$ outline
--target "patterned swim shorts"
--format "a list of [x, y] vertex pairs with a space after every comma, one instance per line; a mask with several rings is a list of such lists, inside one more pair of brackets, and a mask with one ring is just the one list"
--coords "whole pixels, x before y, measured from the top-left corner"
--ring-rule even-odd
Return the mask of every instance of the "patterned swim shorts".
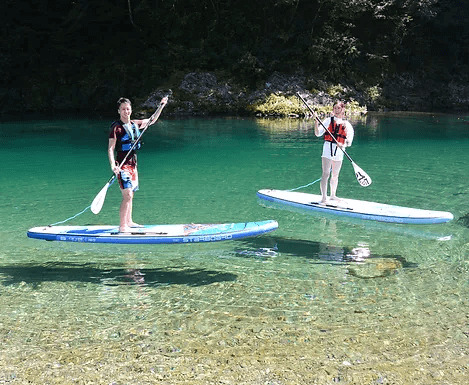
[[119, 186], [120, 184], [121, 189], [127, 189], [129, 188], [133, 190], [131, 191], [137, 191], [139, 187], [138, 184], [138, 173], [136, 167], [131, 166], [127, 165], [124, 165], [121, 170], [118, 176]]

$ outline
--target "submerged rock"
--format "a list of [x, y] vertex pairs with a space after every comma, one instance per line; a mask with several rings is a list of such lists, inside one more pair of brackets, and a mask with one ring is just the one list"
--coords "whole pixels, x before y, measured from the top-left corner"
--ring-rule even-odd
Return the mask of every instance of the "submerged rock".
[[469, 228], [469, 213], [466, 214], [458, 219], [457, 222], [459, 224], [465, 227]]

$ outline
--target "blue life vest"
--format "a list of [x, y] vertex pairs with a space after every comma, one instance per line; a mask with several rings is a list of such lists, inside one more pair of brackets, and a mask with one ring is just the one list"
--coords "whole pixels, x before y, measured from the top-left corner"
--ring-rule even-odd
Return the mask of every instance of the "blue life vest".
[[[118, 151], [129, 151], [132, 147], [135, 142], [140, 135], [140, 131], [137, 124], [133, 122], [127, 124], [123, 124], [121, 120], [113, 122], [110, 129], [114, 129], [116, 127], [120, 127], [124, 129], [125, 133], [120, 140], [118, 145], [116, 149]], [[141, 148], [141, 142], [139, 141], [133, 150], [137, 150]]]

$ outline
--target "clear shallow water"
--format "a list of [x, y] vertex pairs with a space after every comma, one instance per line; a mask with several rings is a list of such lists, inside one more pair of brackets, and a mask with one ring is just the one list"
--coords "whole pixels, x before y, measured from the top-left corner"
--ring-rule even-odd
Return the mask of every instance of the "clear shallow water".
[[[195, 384], [225, 383], [266, 384], [342, 383], [353, 384], [463, 384], [468, 375], [469, 308], [468, 251], [469, 230], [459, 218], [467, 216], [469, 128], [467, 117], [439, 115], [372, 115], [354, 123], [357, 135], [349, 155], [374, 179], [371, 187], [363, 188], [356, 182], [351, 165], [344, 161], [338, 196], [453, 212], [455, 220], [445, 225], [416, 226], [342, 220], [267, 208], [257, 202], [256, 191], [262, 188], [291, 189], [320, 178], [321, 141], [315, 138], [308, 121], [282, 120], [217, 119], [161, 121], [146, 134], [140, 158], [141, 189], [135, 197], [135, 219], [142, 223], [229, 222], [276, 219], [280, 229], [264, 236], [238, 241], [199, 245], [124, 246], [53, 243], [27, 239], [26, 232], [30, 227], [61, 221], [85, 209], [110, 176], [106, 152], [108, 121], [91, 120], [26, 121], [0, 124], [5, 167], [2, 177], [0, 240], [0, 382], [12, 383]], [[113, 185], [98, 217], [88, 211], [69, 223], [118, 223], [119, 190]], [[302, 191], [318, 193], [320, 187], [316, 184]]]

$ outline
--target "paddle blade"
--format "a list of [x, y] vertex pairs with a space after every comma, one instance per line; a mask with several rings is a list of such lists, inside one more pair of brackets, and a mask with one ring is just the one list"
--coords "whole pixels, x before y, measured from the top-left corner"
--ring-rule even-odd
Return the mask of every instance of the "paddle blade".
[[354, 169], [355, 175], [359, 184], [363, 187], [367, 187], [367, 186], [371, 185], [372, 181], [371, 179], [365, 171], [361, 169], [358, 165], [353, 162], [352, 163]]
[[92, 213], [97, 214], [101, 211], [104, 201], [106, 197], [107, 191], [110, 185], [109, 181], [95, 197], [91, 205], [91, 209]]

